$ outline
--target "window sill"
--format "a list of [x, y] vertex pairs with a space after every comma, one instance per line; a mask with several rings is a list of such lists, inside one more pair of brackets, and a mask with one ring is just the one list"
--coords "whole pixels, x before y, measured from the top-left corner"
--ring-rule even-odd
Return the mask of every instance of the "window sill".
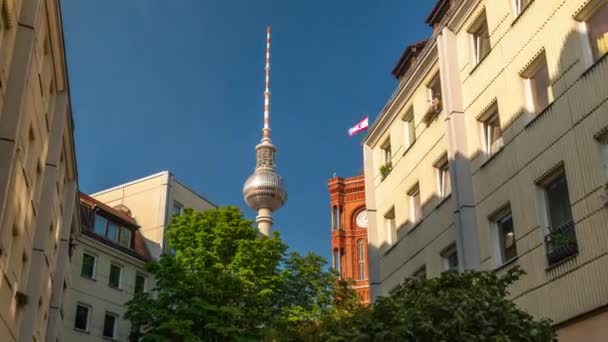
[[96, 282], [96, 279], [92, 277], [87, 277], [89, 276], [83, 275], [81, 274], [80, 276], [85, 279]]
[[511, 24], [512, 28], [519, 20], [532, 4], [535, 1], [533, 0], [532, 0], [515, 18]]
[[417, 140], [413, 140], [415, 141], [413, 142], [407, 147], [402, 155], [403, 156], [405, 156], [412, 148], [415, 144]]
[[485, 61], [492, 51], [492, 49], [490, 49], [486, 55], [478, 62], [475, 65], [470, 72], [469, 75], [470, 76], [479, 68], [481, 64]]
[[90, 331], [86, 330], [79, 329], [77, 328], [73, 328], [73, 330], [78, 332], [80, 333], [89, 334], [90, 336]]
[[123, 289], [119, 287], [115, 287], [110, 285], [108, 285], [109, 287], [115, 290], [120, 291], [121, 291], [122, 293]]
[[574, 259], [578, 256], [579, 253], [578, 252], [565, 258], [553, 264], [548, 266], [545, 270], [547, 272], [548, 272], [565, 263]]
[[424, 222], [424, 218], [416, 222], [407, 230], [406, 235], [408, 235], [410, 234], [415, 230]]
[[[504, 147], [505, 146], [503, 146], [492, 154], [491, 155], [487, 155], [487, 154], [483, 157], [485, 157], [485, 161], [483, 161], [480, 167], [481, 169], [485, 168], [487, 164], [488, 164], [498, 155], [503, 151]], [[485, 155], [485, 152], [484, 153]]]
[[516, 256], [512, 258], [498, 266], [494, 268], [493, 272], [498, 272], [506, 268], [514, 263], [518, 260], [519, 256]]
[[608, 58], [608, 53], [606, 53], [595, 61], [582, 73], [581, 77], [583, 77], [585, 76], [593, 70], [602, 62], [607, 58]]
[[435, 207], [437, 209], [438, 209], [446, 202], [451, 198], [452, 194], [451, 192], [445, 196], [439, 201]]
[[524, 129], [526, 129], [532, 125], [542, 116], [551, 109], [555, 101], [553, 101], [548, 104], [541, 110], [536, 114], [534, 116], [529, 122], [525, 124]]
[[103, 336], [102, 338], [105, 340], [110, 341], [117, 341], [115, 338]]

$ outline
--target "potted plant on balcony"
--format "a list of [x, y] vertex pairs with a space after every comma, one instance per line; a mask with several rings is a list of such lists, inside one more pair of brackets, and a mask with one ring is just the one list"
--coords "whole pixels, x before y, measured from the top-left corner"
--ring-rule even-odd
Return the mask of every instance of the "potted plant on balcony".
[[571, 256], [576, 254], [578, 251], [577, 241], [571, 223], [551, 231], [551, 232], [547, 237], [547, 256], [550, 264], [554, 264]]
[[437, 97], [428, 101], [429, 106], [423, 118], [423, 121], [428, 124], [442, 109], [442, 102], [441, 98]]
[[382, 178], [382, 180], [384, 180], [392, 170], [392, 164], [393, 163], [389, 162], [380, 167], [380, 171]]

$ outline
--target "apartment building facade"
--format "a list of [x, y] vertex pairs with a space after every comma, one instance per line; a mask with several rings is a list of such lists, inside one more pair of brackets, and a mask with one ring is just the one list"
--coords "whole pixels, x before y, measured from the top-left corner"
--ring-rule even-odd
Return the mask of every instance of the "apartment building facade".
[[352, 288], [358, 293], [363, 303], [370, 303], [369, 269], [367, 231], [367, 211], [365, 207], [365, 198], [364, 175], [345, 178], [335, 177], [328, 181], [328, 188], [330, 197], [331, 215], [332, 268], [337, 271], [341, 278], [352, 281]]
[[115, 207], [121, 205], [127, 207], [140, 227], [139, 231], [143, 235], [146, 245], [153, 259], [158, 259], [162, 253], [167, 250], [165, 235], [165, 229], [170, 223], [173, 215], [178, 215], [186, 208], [201, 210], [213, 209], [217, 206], [181, 182], [169, 171], [162, 172], [94, 193], [91, 196], [111, 207]]
[[59, 2], [55, 0], [3, 0], [0, 7], [0, 274], [0, 341], [62, 341], [62, 307], [64, 290], [69, 282], [70, 242], [78, 232], [79, 220], [77, 207], [78, 193], [72, 118]]
[[63, 311], [65, 315], [63, 341], [102, 341], [106, 340], [125, 341], [137, 341], [139, 330], [123, 317], [127, 310], [126, 304], [136, 293], [146, 291], [152, 284], [152, 278], [146, 273], [145, 266], [151, 259], [138, 225], [125, 205], [113, 208], [84, 194], [80, 194], [79, 210], [81, 218], [81, 233], [75, 242], [71, 271], [71, 282], [67, 292]]
[[[517, 305], [537, 317], [547, 317], [553, 319], [560, 341], [602, 341], [608, 334], [608, 231], [607, 187], [608, 181], [608, 57], [608, 0], [444, 0], [438, 1], [427, 21], [433, 28], [433, 35], [417, 55], [417, 61], [407, 64], [397, 89], [372, 127], [365, 141], [366, 194], [370, 225], [369, 230], [373, 296], [385, 294], [404, 276], [414, 276], [421, 263], [426, 265], [430, 277], [438, 274], [438, 264], [446, 258], [439, 247], [454, 242], [458, 268], [503, 272], [518, 265], [528, 273], [511, 289], [511, 295]], [[422, 141], [424, 134], [416, 124], [414, 131], [421, 136], [410, 150], [386, 157], [386, 138], [405, 145], [408, 131], [401, 116], [407, 110], [408, 96], [427, 83], [424, 72], [428, 57], [435, 54], [441, 81], [443, 116], [424, 129], [429, 130], [434, 123], [444, 131], [444, 145], [432, 144], [436, 140]], [[435, 169], [435, 181], [423, 179], [431, 176], [438, 147], [446, 149], [451, 189], [449, 215], [454, 228], [450, 233], [439, 234], [440, 223], [434, 223], [425, 229], [407, 230], [411, 216], [411, 194], [421, 193], [423, 198], [442, 197], [443, 187], [440, 173]], [[408, 241], [423, 248], [413, 257], [409, 257]], [[428, 208], [422, 204], [422, 224], [426, 224]], [[418, 107], [414, 104], [414, 118], [426, 115]], [[413, 160], [417, 152], [430, 158], [421, 161]], [[396, 252], [402, 254], [396, 265], [390, 255]], [[390, 223], [392, 207], [396, 208], [395, 224]], [[393, 169], [387, 174], [383, 167], [390, 160]], [[419, 181], [417, 191], [404, 190]], [[389, 232], [393, 228], [398, 239], [391, 241]], [[434, 105], [427, 91], [428, 106]], [[416, 231], [425, 238], [417, 240]]]

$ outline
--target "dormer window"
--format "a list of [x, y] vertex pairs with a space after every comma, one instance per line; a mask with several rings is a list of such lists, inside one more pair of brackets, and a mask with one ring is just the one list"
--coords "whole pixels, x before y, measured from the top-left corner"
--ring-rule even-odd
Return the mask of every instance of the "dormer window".
[[122, 226], [115, 222], [110, 220], [104, 216], [103, 216], [98, 213], [95, 216], [95, 220], [93, 229], [94, 233], [120, 245], [127, 248], [132, 248], [132, 239], [133, 233], [131, 229]]

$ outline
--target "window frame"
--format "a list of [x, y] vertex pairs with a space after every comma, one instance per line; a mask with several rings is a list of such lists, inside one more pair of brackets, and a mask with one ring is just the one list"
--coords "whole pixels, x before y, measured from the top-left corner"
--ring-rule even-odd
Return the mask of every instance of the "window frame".
[[[91, 316], [92, 310], [92, 306], [88, 304], [77, 302], [76, 305], [74, 323], [73, 329], [77, 331], [89, 333], [90, 329]], [[86, 325], [85, 329], [82, 329], [76, 326], [77, 325], [78, 315], [78, 307], [81, 307], [86, 309], [87, 310], [86, 321]]]
[[[573, 222], [574, 219], [572, 209], [572, 205], [570, 193], [570, 189], [565, 171], [562, 166], [543, 181], [541, 185], [543, 193], [544, 205], [544, 210], [546, 227], [549, 232], [566, 224]], [[561, 181], [563, 181], [566, 190], [567, 208], [569, 208], [569, 213], [570, 219], [564, 222], [557, 223], [553, 222], [551, 204], [549, 191], [551, 186], [552, 186]]]
[[[130, 229], [126, 227], [122, 226], [119, 226], [118, 235], [118, 239], [117, 243], [121, 246], [131, 249], [133, 248], [133, 238], [134, 232]], [[122, 241], [123, 232], [127, 231], [129, 232], [129, 237], [128, 246], [125, 246], [122, 242]]]
[[[477, 66], [489, 55], [492, 50], [492, 46], [490, 38], [490, 34], [486, 11], [485, 12], [485, 8], [480, 15], [470, 27], [468, 30], [470, 36], [473, 54], [473, 66]], [[483, 42], [487, 43], [487, 50], [484, 55], [482, 49], [484, 47]], [[484, 38], [484, 32], [486, 36]]]
[[[172, 209], [172, 216], [178, 216], [182, 215], [184, 209], [184, 205], [179, 202], [180, 201], [173, 200]], [[177, 207], [179, 212], [176, 213], [176, 209]]]
[[[120, 290], [122, 289], [122, 285], [123, 271], [124, 270], [123, 266], [117, 264], [112, 262], [111, 264], [110, 262], [110, 269], [108, 277], [108, 285], [109, 287], [115, 289]], [[115, 267], [119, 269], [118, 284], [117, 286], [113, 286], [111, 282], [112, 280], [112, 267]]]
[[[82, 255], [80, 276], [85, 278], [88, 279], [95, 280], [96, 276], [97, 264], [97, 256], [94, 254], [90, 253], [86, 251], [83, 251]], [[83, 274], [83, 271], [85, 256], [89, 256], [93, 258], [93, 262], [92, 273], [90, 277], [86, 275]]]
[[[513, 0], [513, 8], [514, 16], [516, 19], [520, 17], [530, 6], [534, 0]], [[528, 1], [528, 3], [524, 6], [522, 6], [522, 1]]]
[[402, 122], [403, 120], [404, 130], [403, 128], [405, 149], [409, 149], [416, 141], [416, 134], [415, 130], [416, 130], [414, 119], [414, 110], [412, 106], [406, 113], [403, 117]]
[[[102, 332], [102, 337], [105, 339], [116, 340], [117, 330], [119, 315], [116, 314], [108, 311], [106, 311], [104, 315], [104, 320]], [[113, 320], [112, 331], [112, 336], [107, 336], [106, 333], [106, 325], [107, 317], [113, 317], [114, 321]]]
[[446, 151], [434, 164], [436, 178], [437, 194], [439, 199], [443, 200], [449, 197], [452, 193], [450, 173], [450, 167], [448, 157]]
[[[537, 116], [549, 106], [553, 103], [554, 99], [553, 90], [553, 85], [545, 51], [543, 49], [534, 60], [520, 73], [520, 77], [523, 79], [527, 111]], [[546, 75], [543, 71], [542, 76], [546, 76], [546, 96], [543, 90], [542, 97], [540, 95], [539, 77], [542, 70], [546, 70]], [[546, 103], [544, 103], [544, 98], [546, 97]]]
[[341, 249], [339, 248], [335, 248], [333, 249], [332, 258], [332, 263], [333, 269], [337, 272], [339, 277], [341, 277], [341, 267], [342, 269], [341, 260]]
[[[444, 271], [459, 271], [460, 264], [460, 260], [459, 260], [457, 251], [456, 244], [454, 243], [444, 250], [441, 254], [442, 260], [443, 258], [443, 265]], [[450, 264], [450, 257], [452, 257], [453, 256], [457, 257], [456, 258], [456, 263], [455, 268], [452, 268]]]
[[[138, 272], [136, 272], [134, 286], [134, 294], [142, 293], [146, 292], [146, 290], [147, 276], [142, 273]], [[142, 279], [143, 281], [141, 290], [138, 290], [138, 279]]]
[[391, 245], [396, 242], [397, 238], [396, 233], [397, 227], [396, 229], [395, 211], [394, 206], [384, 214], [384, 220], [385, 232], [388, 246], [389, 245]]
[[383, 162], [385, 165], [392, 164], [392, 148], [391, 146], [390, 135], [381, 146], [382, 152], [382, 158]]
[[[484, 113], [478, 120], [480, 122], [482, 142], [482, 149], [486, 157], [488, 158], [499, 152], [504, 146], [502, 124], [500, 119], [500, 115], [497, 102], [494, 102]], [[495, 131], [494, 128], [498, 128], [498, 132], [499, 136], [493, 140]], [[492, 123], [497, 123], [497, 126], [492, 125]]]
[[420, 184], [421, 183], [417, 182], [410, 188], [407, 193], [409, 201], [409, 217], [411, 222], [413, 226], [415, 226], [422, 221], [423, 214], [421, 197]]
[[[496, 256], [498, 260], [497, 266], [499, 267], [508, 263], [518, 258], [517, 243], [517, 239], [515, 233], [515, 224], [511, 207], [512, 206], [508, 205], [502, 209], [499, 214], [495, 215], [493, 222], [496, 236], [495, 245], [497, 250]], [[511, 222], [511, 232], [513, 241], [512, 242], [512, 248], [514, 255], [508, 258], [508, 248], [506, 246], [506, 237], [509, 233], [505, 229], [505, 224], [509, 219]]]
[[[596, 42], [592, 41], [591, 29], [590, 25], [592, 20], [603, 11], [608, 11], [608, 0], [593, 0], [588, 2], [586, 6], [582, 8], [575, 14], [574, 19], [578, 21], [582, 26], [580, 27], [586, 36], [586, 40], [584, 43], [584, 47], [587, 53], [589, 54], [587, 63], [590, 66], [604, 57], [606, 53], [602, 53], [600, 52]], [[608, 51], [608, 32], [605, 32], [602, 37], [604, 37], [607, 51]], [[608, 16], [608, 12], [604, 14]]]
[[[440, 101], [442, 100], [442, 93], [441, 86], [440, 71], [437, 71], [435, 75], [433, 75], [433, 76], [429, 82], [426, 87], [427, 89], [427, 101], [428, 99], [429, 108], [434, 105], [434, 100], [437, 99]], [[436, 90], [438, 90], [438, 95], [440, 96], [435, 96], [437, 95], [435, 91]]]
[[364, 239], [359, 239], [357, 243], [358, 266], [358, 280], [362, 281], [366, 279], [365, 264], [366, 266], [365, 249], [365, 243]]

